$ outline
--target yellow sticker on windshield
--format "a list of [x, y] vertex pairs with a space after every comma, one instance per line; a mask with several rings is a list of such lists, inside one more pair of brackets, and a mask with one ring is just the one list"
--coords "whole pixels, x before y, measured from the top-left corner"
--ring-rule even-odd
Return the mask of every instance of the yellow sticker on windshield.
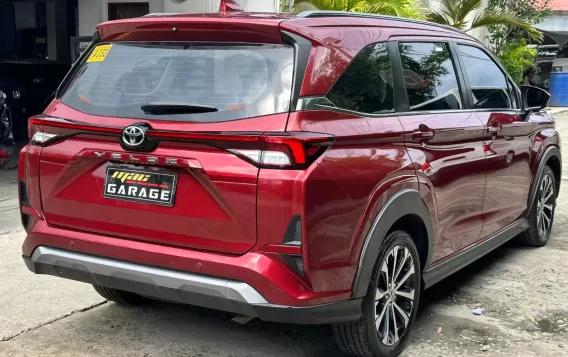
[[112, 46], [111, 44], [107, 44], [103, 45], [100, 45], [95, 48], [87, 60], [88, 63], [95, 62], [100, 62], [104, 61]]

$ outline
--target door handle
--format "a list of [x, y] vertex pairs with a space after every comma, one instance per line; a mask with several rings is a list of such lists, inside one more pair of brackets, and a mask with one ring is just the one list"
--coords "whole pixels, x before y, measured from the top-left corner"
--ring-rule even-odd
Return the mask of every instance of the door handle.
[[416, 131], [412, 133], [412, 139], [415, 140], [426, 140], [431, 139], [434, 137], [434, 133], [431, 131]]

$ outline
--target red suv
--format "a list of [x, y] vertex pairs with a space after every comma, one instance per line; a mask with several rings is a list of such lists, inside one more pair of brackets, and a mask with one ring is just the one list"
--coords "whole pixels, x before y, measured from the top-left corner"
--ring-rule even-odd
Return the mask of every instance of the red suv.
[[308, 12], [292, 15], [223, 12], [218, 14], [158, 15], [99, 24], [90, 47], [75, 64], [44, 113], [29, 120], [30, 143], [21, 151], [19, 167], [21, 218], [28, 235], [23, 245], [24, 262], [35, 274], [47, 274], [90, 283], [105, 298], [123, 304], [135, 304], [148, 297], [218, 309], [270, 321], [309, 324], [331, 324], [340, 347], [356, 356], [394, 356], [401, 351], [416, 314], [420, 292], [514, 237], [531, 246], [543, 246], [549, 239], [561, 174], [560, 139], [550, 115], [543, 111], [550, 95], [534, 87], [517, 87], [489, 51], [473, 38], [452, 28], [415, 20], [340, 12]]

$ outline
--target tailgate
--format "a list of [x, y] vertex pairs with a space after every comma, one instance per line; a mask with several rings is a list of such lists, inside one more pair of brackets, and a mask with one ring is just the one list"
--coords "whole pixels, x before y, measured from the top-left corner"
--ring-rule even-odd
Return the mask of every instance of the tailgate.
[[232, 254], [246, 253], [256, 242], [256, 188], [258, 168], [253, 162], [259, 158], [262, 132], [284, 132], [289, 110], [294, 60], [294, 47], [278, 44], [216, 44], [184, 42], [108, 42], [98, 44], [75, 65], [63, 86], [64, 93], [48, 109], [44, 117], [30, 120], [32, 143], [43, 146], [40, 165], [42, 209], [47, 222], [54, 225], [132, 239]]
[[[230, 153], [213, 147], [188, 144], [163, 144], [152, 154], [126, 154], [115, 140], [105, 138], [95, 143], [82, 135], [42, 148], [40, 165], [42, 206], [45, 218], [50, 224], [74, 229], [139, 240], [144, 240], [179, 246], [236, 254], [247, 252], [256, 243], [256, 181], [258, 168]], [[158, 163], [149, 165], [133, 164], [148, 162], [148, 158]]]

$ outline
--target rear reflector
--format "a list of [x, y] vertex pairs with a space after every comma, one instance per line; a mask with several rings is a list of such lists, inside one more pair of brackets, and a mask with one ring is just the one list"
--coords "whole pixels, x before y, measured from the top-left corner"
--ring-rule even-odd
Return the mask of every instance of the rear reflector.
[[263, 247], [262, 247], [261, 251], [266, 252], [276, 253], [288, 255], [301, 256], [302, 254], [301, 249], [302, 249], [300, 245], [284, 245], [270, 244], [272, 245], [267, 245]]
[[[146, 135], [153, 140], [160, 141], [175, 141], [201, 143], [229, 151], [258, 167], [267, 168], [292, 169], [303, 169], [310, 165], [330, 146], [334, 143], [334, 137], [327, 134], [304, 132], [192, 132], [154, 130], [150, 128], [145, 131]], [[119, 127], [99, 126], [40, 115], [30, 118], [28, 132], [30, 139], [30, 144], [37, 146], [45, 146], [67, 137], [82, 134], [115, 136], [119, 141], [124, 128]]]
[[38, 131], [36, 131], [30, 140], [30, 144], [40, 146], [54, 139], [59, 135], [55, 134], [49, 133]]
[[265, 166], [288, 166], [292, 164], [289, 157], [283, 152], [273, 151], [249, 150], [229, 150], [238, 155], [245, 156], [256, 163]]

